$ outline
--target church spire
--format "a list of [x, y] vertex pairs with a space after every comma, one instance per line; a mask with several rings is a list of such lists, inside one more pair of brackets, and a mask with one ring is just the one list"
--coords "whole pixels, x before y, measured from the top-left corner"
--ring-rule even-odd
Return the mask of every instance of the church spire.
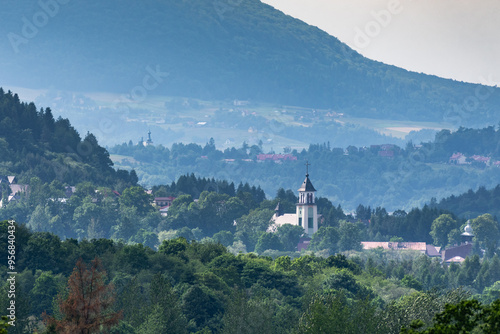
[[309, 168], [310, 164], [307, 160], [305, 164], [306, 168], [306, 176], [301, 186], [298, 190], [299, 194], [298, 198], [298, 202], [296, 205], [296, 209], [297, 225], [303, 227], [307, 234], [311, 237], [318, 229], [318, 221], [317, 206], [315, 202], [315, 194], [316, 190], [312, 184], [309, 178]]
[[311, 164], [307, 163], [309, 162], [307, 160], [305, 165], [306, 167], [306, 177], [300, 188], [297, 190], [300, 192], [314, 192], [316, 191], [309, 178], [308, 168]]

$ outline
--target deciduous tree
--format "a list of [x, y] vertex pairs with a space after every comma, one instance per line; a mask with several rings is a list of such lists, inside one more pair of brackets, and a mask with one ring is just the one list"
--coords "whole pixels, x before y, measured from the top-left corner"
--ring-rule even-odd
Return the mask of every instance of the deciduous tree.
[[450, 214], [442, 214], [437, 218], [433, 221], [430, 234], [432, 237], [436, 246], [445, 247], [449, 243], [448, 236], [451, 230], [457, 227], [457, 223]]

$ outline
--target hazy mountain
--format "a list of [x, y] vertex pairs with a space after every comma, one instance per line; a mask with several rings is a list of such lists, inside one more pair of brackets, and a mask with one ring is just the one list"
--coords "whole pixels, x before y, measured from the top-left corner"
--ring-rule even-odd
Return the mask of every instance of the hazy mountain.
[[132, 93], [132, 97], [139, 100], [147, 94], [153, 94], [195, 97], [207, 99], [248, 99], [283, 104], [337, 109], [355, 116], [399, 119], [451, 121], [455, 123], [496, 122], [495, 107], [500, 100], [498, 90], [487, 90], [478, 86], [410, 72], [364, 58], [327, 33], [284, 14], [256, 0], [234, 1], [225, 0], [209, 1], [151, 1], [111, 0], [102, 2], [64, 1], [16, 2], [0, 0], [4, 9], [0, 23], [0, 32], [5, 37], [0, 40], [0, 69], [2, 84], [39, 88], [49, 88], [83, 91], [111, 91]]

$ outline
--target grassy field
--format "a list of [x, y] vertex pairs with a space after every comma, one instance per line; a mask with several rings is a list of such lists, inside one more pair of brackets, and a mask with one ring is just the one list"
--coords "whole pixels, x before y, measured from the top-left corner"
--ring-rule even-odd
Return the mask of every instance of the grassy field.
[[342, 122], [359, 125], [368, 128], [375, 130], [382, 134], [391, 135], [402, 139], [412, 131], [419, 131], [423, 129], [439, 130], [444, 129], [454, 129], [451, 124], [443, 122], [423, 122], [409, 121], [391, 120], [387, 120], [364, 118], [357, 118], [343, 117]]
[[128, 156], [114, 154], [110, 154], [110, 159], [115, 163], [120, 164], [126, 160], [133, 164], [140, 164], [142, 163], [136, 160], [132, 157]]

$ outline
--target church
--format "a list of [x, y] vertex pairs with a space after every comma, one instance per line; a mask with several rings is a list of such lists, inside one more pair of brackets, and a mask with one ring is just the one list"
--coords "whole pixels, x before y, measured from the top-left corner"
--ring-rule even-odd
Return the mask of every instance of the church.
[[298, 190], [298, 202], [296, 205], [296, 214], [289, 214], [283, 213], [279, 202], [276, 208], [275, 213], [271, 219], [273, 223], [270, 229], [271, 231], [275, 231], [280, 226], [287, 224], [295, 225], [303, 227], [308, 236], [312, 236], [318, 229], [318, 219], [317, 206], [315, 200], [315, 193], [316, 191], [309, 178], [308, 168], [309, 164], [306, 163], [307, 168], [305, 180], [303, 182], [301, 186]]

